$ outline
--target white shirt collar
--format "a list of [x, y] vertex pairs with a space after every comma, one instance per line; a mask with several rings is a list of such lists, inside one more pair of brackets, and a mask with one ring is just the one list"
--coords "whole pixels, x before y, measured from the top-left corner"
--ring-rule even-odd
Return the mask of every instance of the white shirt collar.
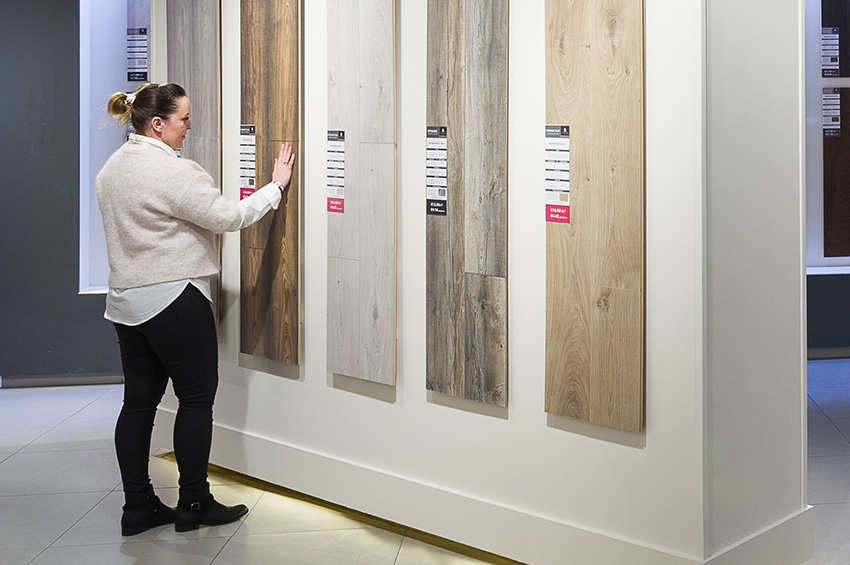
[[134, 133], [130, 133], [128, 138], [130, 142], [141, 143], [146, 143], [162, 149], [172, 156], [177, 157], [175, 151], [165, 143], [154, 138]]

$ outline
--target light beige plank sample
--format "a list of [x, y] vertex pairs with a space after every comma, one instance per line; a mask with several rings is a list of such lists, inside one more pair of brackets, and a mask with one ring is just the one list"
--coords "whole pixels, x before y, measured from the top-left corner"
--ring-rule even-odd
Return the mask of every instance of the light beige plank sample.
[[426, 343], [427, 353], [426, 386], [430, 391], [505, 407], [507, 402], [507, 62], [508, 0], [432, 0], [428, 1], [426, 118], [429, 126], [447, 126], [447, 214], [426, 216]]
[[642, 2], [638, 0], [546, 0], [546, 124], [570, 125], [570, 223], [547, 223], [546, 322], [546, 412], [633, 432], [643, 430], [644, 386], [644, 227]]
[[394, 0], [330, 0], [328, 4], [328, 129], [344, 131], [345, 137], [344, 212], [328, 212], [328, 371], [389, 385], [395, 384], [396, 306], [396, 268], [395, 95]]

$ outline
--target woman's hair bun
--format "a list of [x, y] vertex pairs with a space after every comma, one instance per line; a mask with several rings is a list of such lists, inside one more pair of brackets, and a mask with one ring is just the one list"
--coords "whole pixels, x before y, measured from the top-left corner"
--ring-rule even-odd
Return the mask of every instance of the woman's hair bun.
[[124, 125], [130, 121], [132, 112], [132, 96], [124, 92], [115, 92], [109, 99], [107, 105], [107, 113], [113, 117], [117, 117], [118, 121], [118, 125]]

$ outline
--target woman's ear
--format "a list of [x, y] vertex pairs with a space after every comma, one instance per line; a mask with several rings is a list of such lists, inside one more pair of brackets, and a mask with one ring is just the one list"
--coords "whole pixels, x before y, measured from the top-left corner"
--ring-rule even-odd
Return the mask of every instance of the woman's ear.
[[151, 122], [151, 126], [153, 130], [159, 133], [161, 133], [163, 129], [163, 123], [164, 123], [161, 117], [155, 116], [157, 117], [152, 118]]

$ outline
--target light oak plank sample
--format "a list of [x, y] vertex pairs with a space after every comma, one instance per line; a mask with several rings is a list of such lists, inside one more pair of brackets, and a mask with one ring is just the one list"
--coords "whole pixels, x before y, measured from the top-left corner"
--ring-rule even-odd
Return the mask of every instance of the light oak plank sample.
[[396, 308], [396, 194], [394, 0], [328, 0], [328, 128], [345, 131], [344, 213], [328, 213], [328, 370], [335, 373], [389, 385], [395, 384]]
[[426, 342], [427, 354], [426, 385], [429, 390], [461, 398], [502, 406], [507, 404], [507, 65], [508, 0], [429, 0], [427, 22], [427, 126], [447, 126], [448, 182], [446, 214], [426, 216]]
[[[240, 302], [241, 321], [240, 340], [242, 353], [299, 365], [301, 350], [301, 185], [300, 156], [296, 160], [291, 183], [278, 209], [268, 214], [258, 223], [242, 231], [241, 244], [241, 260], [242, 268]], [[302, 64], [302, 5], [300, 0], [242, 0], [241, 9], [242, 100], [241, 123], [256, 125], [256, 171], [258, 185], [270, 181], [273, 161], [281, 142], [290, 142], [298, 156], [301, 136]]]
[[638, 0], [546, 0], [546, 124], [570, 125], [570, 223], [547, 222], [546, 323], [546, 412], [633, 432], [642, 431], [644, 418], [644, 224], [642, 3]]

